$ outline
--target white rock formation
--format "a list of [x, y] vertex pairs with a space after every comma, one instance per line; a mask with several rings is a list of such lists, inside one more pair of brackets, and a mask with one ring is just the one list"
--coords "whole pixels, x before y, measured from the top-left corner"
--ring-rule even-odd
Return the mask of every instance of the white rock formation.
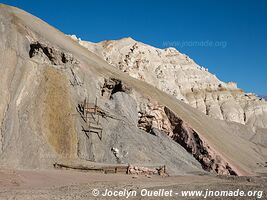
[[221, 81], [214, 75], [210, 73], [207, 69], [196, 64], [192, 59], [173, 48], [159, 49], [136, 41], [131, 38], [126, 38], [119, 40], [109, 40], [95, 43], [78, 40], [74, 37], [72, 38], [91, 51], [104, 58], [107, 62], [133, 77], [144, 81], [173, 96], [187, 103], [213, 118], [218, 119], [236, 122], [249, 125], [256, 128], [267, 128], [267, 103], [263, 98], [259, 98], [253, 94], [247, 94], [237, 87], [236, 83], [231, 82], [227, 83]]

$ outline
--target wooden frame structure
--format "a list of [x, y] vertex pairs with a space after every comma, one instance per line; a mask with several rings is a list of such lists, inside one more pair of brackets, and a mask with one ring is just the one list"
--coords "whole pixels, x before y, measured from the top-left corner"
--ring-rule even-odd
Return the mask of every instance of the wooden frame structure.
[[95, 103], [91, 103], [87, 102], [87, 99], [84, 100], [81, 106], [82, 116], [87, 125], [87, 127], [82, 130], [86, 133], [96, 133], [101, 141], [102, 139], [102, 133], [103, 129], [102, 126], [99, 121], [99, 116], [102, 111], [97, 105], [97, 99], [96, 97]]

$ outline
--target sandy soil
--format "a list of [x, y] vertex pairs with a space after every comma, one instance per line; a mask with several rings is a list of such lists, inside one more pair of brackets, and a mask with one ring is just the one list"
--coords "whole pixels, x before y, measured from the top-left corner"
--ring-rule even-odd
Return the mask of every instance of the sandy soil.
[[[40, 200], [51, 199], [119, 199], [124, 199], [127, 197], [104, 197], [101, 195], [95, 198], [92, 194], [93, 189], [98, 189], [102, 194], [106, 189], [114, 191], [115, 190], [125, 190], [139, 191], [145, 188], [152, 190], [164, 189], [179, 192], [183, 190], [234, 190], [238, 189], [246, 191], [253, 190], [263, 190], [263, 195], [261, 199], [266, 199], [267, 189], [267, 179], [256, 177], [234, 177], [202, 176], [180, 176], [166, 177], [154, 176], [150, 177], [144, 176], [135, 176], [120, 174], [105, 174], [94, 172], [82, 172], [70, 170], [53, 170], [31, 171], [7, 170], [0, 170], [0, 200], [11, 199], [36, 199]], [[164, 197], [143, 197], [137, 192], [137, 196], [131, 197], [128, 199], [188, 199], [180, 196]], [[218, 197], [206, 198], [207, 199], [260, 199], [256, 197], [234, 197], [222, 198]], [[205, 199], [202, 197], [195, 197], [194, 199]]]

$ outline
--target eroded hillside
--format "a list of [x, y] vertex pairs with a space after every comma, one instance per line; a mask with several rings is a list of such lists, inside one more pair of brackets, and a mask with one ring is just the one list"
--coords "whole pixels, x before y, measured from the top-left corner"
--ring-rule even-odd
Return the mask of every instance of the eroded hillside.
[[207, 69], [196, 64], [192, 59], [173, 48], [159, 49], [136, 41], [131, 38], [126, 38], [115, 41], [110, 40], [97, 43], [93, 43], [79, 40], [74, 36], [71, 37], [82, 45], [92, 51], [104, 58], [107, 62], [124, 72], [135, 78], [142, 80], [181, 100], [204, 113], [212, 118], [236, 122], [248, 125], [255, 128], [267, 128], [267, 102], [262, 98], [256, 96], [250, 93], [245, 93], [233, 82], [225, 83], [221, 81], [214, 75], [209, 73]]
[[[133, 78], [127, 74], [115, 68], [103, 59], [82, 46], [77, 42], [32, 15], [18, 9], [0, 5], [0, 98], [0, 120], [1, 124], [0, 145], [0, 166], [12, 168], [52, 168], [55, 163], [73, 161], [77, 163], [88, 162], [121, 164], [166, 165], [169, 173], [181, 174], [192, 173], [202, 173], [203, 169], [221, 174], [247, 175], [265, 171], [264, 165], [267, 157], [266, 147], [263, 141], [256, 138], [265, 137], [267, 131], [263, 128], [257, 133], [249, 126], [210, 118], [198, 110], [170, 95], [156, 88], [152, 82], [147, 83]], [[232, 86], [226, 85], [236, 91], [241, 91]]]

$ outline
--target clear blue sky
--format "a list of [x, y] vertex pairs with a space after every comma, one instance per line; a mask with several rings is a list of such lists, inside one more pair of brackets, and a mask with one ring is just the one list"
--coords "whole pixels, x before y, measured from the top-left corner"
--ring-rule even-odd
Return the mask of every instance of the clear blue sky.
[[[266, 60], [267, 56], [267, 0], [201, 0], [187, 0], [134, 0], [130, 1], [124, 0], [111, 0], [107, 1], [95, 0], [58, 1], [36, 0], [2, 0], [1, 3], [17, 6], [37, 16], [67, 34], [75, 34], [85, 40], [96, 42], [108, 39], [118, 39], [124, 37], [131, 37], [139, 41], [158, 47], [163, 48], [167, 45], [174, 46], [180, 51], [188, 55], [199, 64], [206, 67], [219, 78], [224, 81], [233, 81], [237, 82], [239, 87], [243, 89], [247, 92], [253, 92], [259, 94], [267, 94], [267, 64]], [[210, 43], [200, 44], [207, 41]]]

